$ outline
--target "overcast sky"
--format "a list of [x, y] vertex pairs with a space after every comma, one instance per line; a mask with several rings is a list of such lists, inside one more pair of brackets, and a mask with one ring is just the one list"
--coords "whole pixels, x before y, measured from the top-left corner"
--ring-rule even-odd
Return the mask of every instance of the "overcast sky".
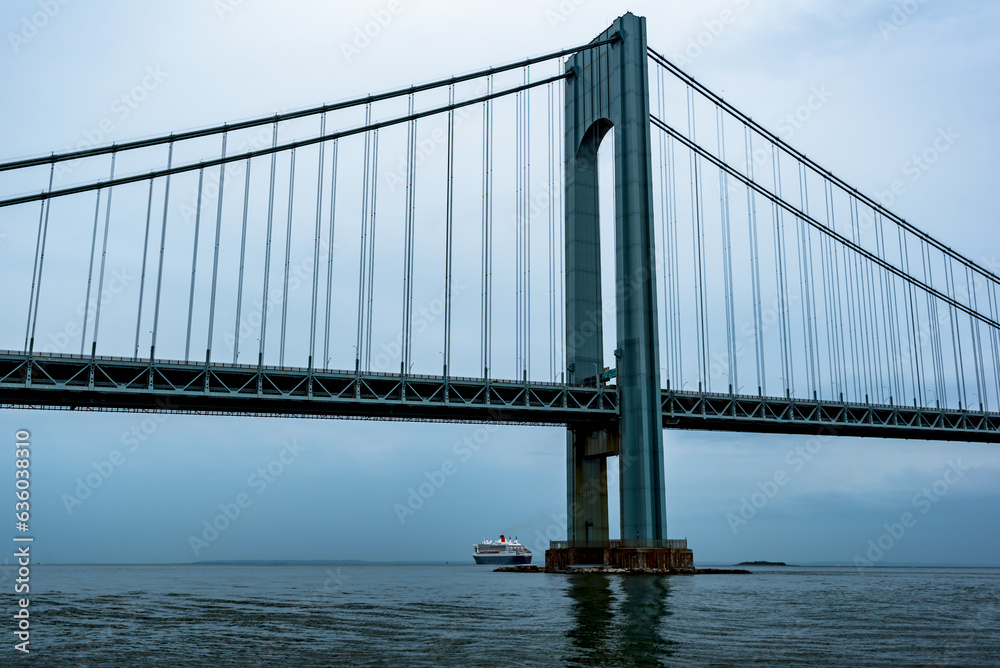
[[[185, 0], [163, 4], [16, 0], [0, 8], [1, 160], [58, 151], [90, 141], [101, 144], [217, 124], [345, 99], [505, 63], [587, 42], [627, 10], [648, 17], [649, 44], [731, 102], [865, 193], [880, 195], [896, 179], [907, 185], [891, 207], [910, 222], [996, 272], [1000, 267], [996, 157], [1000, 152], [1000, 2], [829, 2], [725, 0], [713, 2], [509, 2], [497, 5], [435, 1], [342, 3]], [[516, 535], [541, 557], [548, 538], [565, 538], [565, 433], [563, 429], [161, 415], [2, 411], [0, 437], [12, 443], [17, 428], [32, 431], [33, 518], [38, 559], [47, 562], [182, 562], [206, 559], [470, 560], [471, 543], [503, 533]], [[1000, 565], [1000, 450], [996, 446], [846, 438], [817, 441], [800, 437], [665, 432], [669, 534], [689, 541], [699, 562], [769, 559], [794, 562], [871, 560], [875, 563], [952, 563]], [[959, 139], [916, 179], [905, 169], [912, 156], [929, 148], [942, 130]], [[828, 98], [790, 133], [783, 121], [821, 88]], [[382, 18], [371, 43], [354, 40], [369, 22]], [[121, 106], [138, 85], [146, 88], [141, 101]], [[225, 530], [205, 531], [213, 521]]]

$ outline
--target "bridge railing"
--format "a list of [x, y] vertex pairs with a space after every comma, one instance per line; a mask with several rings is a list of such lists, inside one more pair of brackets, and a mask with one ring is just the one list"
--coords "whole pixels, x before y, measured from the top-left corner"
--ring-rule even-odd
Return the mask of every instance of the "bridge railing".
[[598, 549], [635, 548], [656, 548], [687, 549], [687, 539], [613, 539], [605, 541], [594, 540], [574, 541], [570, 540], [564, 541], [550, 541], [549, 549], [590, 548]]

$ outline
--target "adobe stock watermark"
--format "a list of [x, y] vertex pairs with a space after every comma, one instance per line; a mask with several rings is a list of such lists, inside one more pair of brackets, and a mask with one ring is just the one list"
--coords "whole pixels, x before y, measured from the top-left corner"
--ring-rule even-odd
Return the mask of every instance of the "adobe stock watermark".
[[[109, 105], [109, 114], [100, 119], [95, 126], [84, 130], [82, 140], [71, 148], [78, 150], [88, 149], [107, 143], [122, 122], [126, 121], [153, 92], [159, 88], [169, 75], [160, 65], [150, 65], [145, 67], [142, 75], [138, 82], [114, 98]], [[73, 172], [80, 160], [58, 162], [55, 168], [55, 178], [60, 181]]]
[[99, 307], [105, 309], [113, 303], [118, 296], [125, 292], [137, 277], [129, 272], [128, 267], [122, 267], [111, 270], [109, 277], [100, 295], [92, 297], [89, 302], [82, 300], [75, 309], [77, 317], [66, 321], [63, 326], [55, 331], [49, 331], [46, 335], [46, 341], [40, 350], [44, 353], [55, 354], [65, 352], [75, 339], [84, 335], [82, 321], [85, 317], [93, 320]]
[[45, 28], [49, 25], [61, 11], [64, 6], [69, 4], [72, 0], [38, 0], [37, 4], [38, 10], [22, 17], [18, 32], [9, 31], [7, 37], [14, 54], [18, 53]]
[[949, 492], [952, 487], [964, 478], [967, 471], [971, 470], [971, 466], [964, 466], [960, 459], [947, 462], [948, 466], [940, 478], [914, 495], [910, 503], [917, 513], [906, 511], [901, 514], [896, 522], [883, 524], [884, 532], [876, 538], [868, 540], [867, 549], [864, 555], [856, 554], [852, 560], [860, 573], [882, 560], [887, 553], [892, 550], [919, 521], [919, 515], [926, 515]]
[[586, 4], [589, 0], [561, 0], [555, 9], [547, 9], [544, 14], [550, 30], [554, 30], [560, 25], [567, 22], [578, 10], [582, 5]]
[[912, 18], [929, 0], [903, 0], [904, 1], [892, 5], [892, 10], [889, 16], [878, 21], [877, 26], [879, 33], [883, 40], [888, 40], [893, 34], [903, 28]]
[[[734, 341], [734, 362], [753, 350], [753, 345], [748, 343], [757, 335], [762, 336], [773, 327], [778, 324], [782, 313], [782, 304], [777, 296], [768, 305], [761, 310], [759, 327], [752, 319], [745, 321], [738, 331], [741, 336]], [[729, 360], [727, 352], [717, 351], [710, 356], [709, 375], [710, 380], [717, 380], [728, 376], [728, 368]], [[790, 311], [793, 306], [801, 301], [801, 295], [793, 293], [786, 297], [785, 311]], [[733, 388], [738, 393], [740, 388]]]
[[[597, 482], [588, 481], [581, 486], [566, 512], [562, 513], [549, 512], [547, 518], [552, 520], [543, 530], [536, 529], [532, 546], [535, 553], [543, 555], [552, 541], [566, 540], [569, 534], [568, 521], [572, 514], [577, 527], [581, 524], [594, 501], [602, 498], [606, 498], [608, 493], [606, 480]], [[609, 459], [607, 474], [609, 479], [617, 479], [621, 472], [639, 460], [637, 455], [620, 452], [617, 456]]]
[[887, 190], [876, 194], [876, 199], [886, 208], [890, 207], [901, 197], [907, 193], [910, 187], [921, 179], [942, 157], [954, 147], [961, 137], [950, 126], [946, 128], [938, 128], [936, 138], [921, 151], [912, 155], [901, 167], [903, 175], [906, 179], [899, 178], [892, 181]]
[[[211, 169], [205, 173], [201, 189], [196, 185], [192, 185], [190, 193], [190, 200], [180, 205], [178, 209], [186, 224], [194, 224], [200, 206], [202, 211], [207, 210], [208, 205], [217, 202], [222, 180], [222, 170]], [[270, 146], [272, 138], [272, 131], [266, 128], [261, 128], [253, 135], [242, 140], [239, 147], [232, 155], [254, 151]], [[246, 167], [245, 160], [236, 160], [224, 164], [225, 181], [232, 184], [237, 177], [244, 175]]]
[[[107, 458], [98, 462], [91, 462], [92, 471], [81, 477], [75, 478], [76, 486], [72, 493], [63, 493], [61, 499], [68, 514], [72, 515], [77, 508], [81, 506], [120, 468], [126, 463], [129, 454], [138, 452], [140, 447], [154, 435], [169, 416], [163, 413], [155, 413], [145, 417], [122, 433], [119, 440], [125, 450], [114, 449], [108, 454]], [[172, 407], [169, 400], [156, 399], [156, 403], [162, 410], [168, 410]]]
[[752, 4], [752, 0], [730, 0], [735, 9], [725, 8], [714, 18], [703, 21], [703, 28], [693, 35], [689, 36], [683, 50], [672, 54], [671, 58], [676, 65], [683, 66], [690, 65], [715, 43], [715, 41], [723, 35], [729, 27], [736, 23], [741, 13], [749, 9]]
[[248, 477], [245, 490], [237, 494], [232, 501], [220, 503], [218, 507], [220, 512], [210, 519], [203, 520], [201, 532], [197, 535], [191, 534], [188, 539], [189, 545], [196, 557], [213, 543], [239, 519], [252, 504], [255, 497], [263, 494], [299, 457], [306, 447], [299, 445], [294, 437], [291, 441], [285, 441], [279, 454], [265, 466], [260, 467]]
[[[446, 129], [442, 127], [436, 127], [416, 142], [414, 160], [416, 169], [420, 167], [443, 146], [447, 144], [449, 136]], [[382, 177], [392, 192], [396, 192], [401, 186], [405, 186], [407, 182], [407, 161], [404, 154], [400, 154], [397, 160], [396, 169], [383, 172]], [[464, 123], [473, 116], [468, 106], [455, 109], [453, 131], [457, 133]], [[477, 90], [477, 95], [486, 95], [486, 88], [483, 84], [481, 92]]]
[[[443, 146], [447, 144], [449, 137], [445, 127], [438, 126], [417, 141], [415, 148], [415, 168], [420, 167]], [[398, 155], [395, 170], [384, 171], [380, 177], [386, 182], [392, 192], [396, 192], [399, 188], [407, 183], [408, 153], [404, 151]], [[453, 125], [452, 130], [456, 135], [460, 129], [473, 115], [469, 106], [464, 106], [454, 110]], [[489, 91], [487, 81], [480, 81], [475, 89], [474, 97], [481, 97], [487, 95]]]
[[403, 3], [399, 0], [389, 0], [384, 8], [371, 12], [371, 19], [362, 25], [355, 27], [352, 39], [348, 42], [340, 42], [340, 50], [348, 64], [364, 51], [391, 25], [394, 20], [403, 10]]
[[341, 568], [337, 566], [336, 571], [329, 568], [324, 572], [326, 576], [319, 591], [323, 596], [327, 600], [337, 595], [342, 593], [344, 585], [350, 577], [343, 574]]
[[568, 513], [549, 513], [552, 522], [546, 526], [545, 531], [536, 528], [533, 546], [535, 554], [539, 554], [543, 555], [548, 548], [551, 541], [565, 540], [568, 534]]
[[801, 472], [822, 450], [824, 443], [835, 437], [835, 430], [826, 428], [824, 433], [811, 437], [804, 445], [797, 445], [786, 453], [784, 460], [789, 469], [777, 469], [770, 478], [756, 483], [757, 490], [746, 496], [740, 498], [740, 507], [736, 513], [731, 512], [726, 515], [726, 520], [731, 531], [735, 535], [744, 527], [779, 494], [780, 490], [790, 482], [793, 474]]
[[825, 84], [810, 87], [810, 93], [804, 102], [783, 117], [776, 125], [776, 130], [783, 140], [787, 141], [791, 140], [794, 134], [813, 118], [814, 114], [820, 110], [833, 97], [833, 93], [827, 89]]
[[243, 5], [244, 0], [213, 0], [212, 7], [219, 21], [223, 21], [238, 8]]
[[[314, 265], [314, 257], [310, 254], [289, 265], [289, 273], [288, 296], [293, 295], [304, 286], [311, 286], [313, 275], [318, 267]], [[265, 303], [259, 298], [250, 304], [253, 308], [241, 316], [238, 328], [238, 341], [241, 346], [246, 339], [259, 330], [263, 320]], [[268, 292], [266, 305], [268, 310], [274, 309], [282, 305], [285, 298], [285, 294], [282, 287], [275, 287]], [[327, 244], [320, 241], [319, 267], [328, 262], [332, 251]], [[223, 341], [229, 352], [234, 352], [236, 348], [237, 338], [234, 333], [224, 332]]]
[[442, 461], [441, 465], [433, 471], [424, 471], [424, 479], [414, 487], [408, 488], [408, 496], [404, 503], [394, 503], [393, 509], [401, 526], [405, 524], [408, 518], [416, 514], [459, 470], [459, 463], [466, 463], [481, 449], [500, 428], [499, 424], [487, 424], [478, 427], [473, 432], [453, 444], [452, 450], [459, 462], [449, 458]]
[[[419, 335], [424, 333], [433, 324], [444, 315], [446, 308], [446, 295], [444, 291], [427, 304], [414, 310], [414, 315], [411, 327], [411, 333]], [[402, 359], [402, 332], [394, 340], [388, 343], [384, 341], [379, 344], [380, 351], [375, 356], [370, 370], [377, 372], [390, 372], [399, 368], [398, 364]], [[451, 298], [453, 301], [461, 296], [468, 290], [468, 286], [460, 283], [452, 286]]]

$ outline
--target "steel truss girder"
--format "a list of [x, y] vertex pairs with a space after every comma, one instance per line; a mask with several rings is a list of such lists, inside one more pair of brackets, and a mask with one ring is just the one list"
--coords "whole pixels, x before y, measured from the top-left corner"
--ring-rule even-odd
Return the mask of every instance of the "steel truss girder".
[[[159, 360], [0, 352], [0, 406], [254, 415], [276, 415], [399, 420], [564, 425], [587, 423], [614, 428], [618, 418], [618, 396], [615, 387], [584, 387], [547, 383], [317, 370], [214, 363], [206, 364]], [[697, 430], [874, 437], [1000, 443], [1000, 417], [998, 413], [787, 398], [717, 394], [665, 390], [660, 394], [664, 428]]]
[[610, 423], [616, 420], [617, 394], [604, 388], [564, 386], [560, 384], [483, 379], [373, 373], [241, 365], [67, 355], [29, 355], [22, 353], [0, 353], [0, 406], [9, 406], [147, 411], [206, 412], [273, 415], [301, 415], [470, 422], [494, 422], [531, 424]]
[[865, 404], [855, 404], [833, 401], [669, 391], [663, 390], [662, 405], [664, 428], [795, 434], [822, 434], [842, 436], [918, 439], [933, 440], [1000, 443], [1000, 414], [960, 410]]

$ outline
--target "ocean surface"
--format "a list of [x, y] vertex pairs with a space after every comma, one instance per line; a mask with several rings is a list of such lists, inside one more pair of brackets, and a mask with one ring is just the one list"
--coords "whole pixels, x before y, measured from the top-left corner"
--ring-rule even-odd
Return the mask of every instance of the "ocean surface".
[[[653, 576], [506, 574], [472, 565], [294, 565], [32, 566], [30, 656], [14, 651], [13, 618], [5, 614], [0, 666], [110, 666], [478, 666], [736, 666], [759, 665], [845, 666], [1000, 666], [1000, 569], [874, 568], [754, 567], [754, 575]], [[13, 594], [7, 593], [4, 606], [13, 613]]]

